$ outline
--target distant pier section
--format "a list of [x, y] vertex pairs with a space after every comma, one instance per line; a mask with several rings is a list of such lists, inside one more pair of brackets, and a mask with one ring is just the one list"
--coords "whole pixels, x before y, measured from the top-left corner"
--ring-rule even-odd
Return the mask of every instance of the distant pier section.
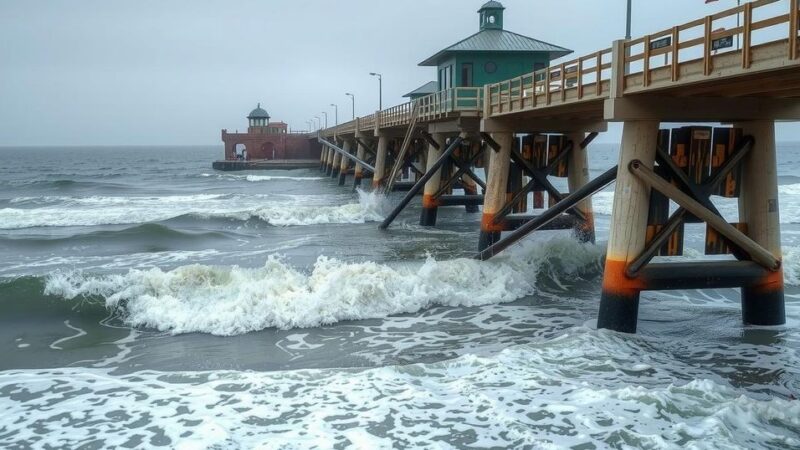
[[224, 144], [224, 160], [213, 161], [212, 167], [216, 170], [230, 171], [249, 170], [283, 170], [304, 169], [318, 167], [321, 152], [316, 137], [304, 132], [298, 133], [289, 132], [287, 123], [281, 122], [271, 122], [268, 112], [262, 108], [260, 104], [248, 114], [248, 128], [246, 133], [230, 133], [224, 128], [221, 133], [221, 137]]

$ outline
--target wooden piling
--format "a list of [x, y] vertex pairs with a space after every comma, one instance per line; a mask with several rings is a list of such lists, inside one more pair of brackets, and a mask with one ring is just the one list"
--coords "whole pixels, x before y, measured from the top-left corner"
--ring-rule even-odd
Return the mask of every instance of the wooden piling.
[[[340, 162], [338, 183], [341, 187], [345, 184], [346, 178], [347, 173], [349, 169], [349, 158], [343, 156], [340, 158]], [[352, 140], [344, 140], [343, 149], [347, 154], [351, 153], [352, 144]]]
[[[740, 222], [747, 223], [747, 235], [775, 256], [781, 258], [780, 226], [777, 179], [777, 165], [774, 121], [770, 120], [740, 122], [735, 126], [743, 128], [743, 134], [753, 136], [755, 140], [753, 148], [743, 160], [743, 168], [741, 194], [739, 198]], [[741, 291], [743, 322], [755, 325], [777, 325], [785, 323], [784, 284], [782, 269], [767, 274], [759, 285], [752, 287], [743, 287]]]
[[[363, 168], [360, 163], [356, 163], [354, 171], [354, 189], [358, 188], [361, 184], [363, 175]], [[363, 141], [359, 140], [357, 143], [357, 158], [360, 160], [364, 160], [365, 158], [366, 149], [364, 148]]]
[[385, 170], [389, 139], [387, 136], [378, 136], [378, 143], [376, 152], [375, 169], [372, 183], [373, 189], [379, 189], [382, 185], [385, 174]]
[[[436, 168], [434, 173], [426, 183], [423, 192], [423, 205], [420, 218], [420, 225], [425, 226], [435, 226], [438, 207], [438, 201], [434, 196], [439, 190], [441, 183], [441, 168]], [[437, 148], [433, 145], [428, 145], [427, 155], [426, 172], [431, 170], [435, 165], [441, 154], [445, 146], [445, 135], [440, 133], [434, 133], [431, 138], [438, 144], [439, 148]]]
[[484, 197], [484, 202], [479, 239], [479, 252], [498, 242], [504, 227], [504, 223], [494, 223], [494, 217], [503, 207], [505, 201], [509, 172], [511, 149], [513, 142], [513, 133], [493, 133], [490, 137], [499, 144], [499, 150], [487, 150], [488, 162], [486, 190]]
[[[461, 178], [462, 187], [463, 187], [465, 195], [478, 195], [478, 190], [477, 183], [470, 176], [465, 174]], [[479, 205], [466, 204], [465, 207], [467, 213], [475, 213], [479, 212]]]
[[[588, 146], [585, 148], [581, 148], [581, 144], [587, 136], [582, 132], [575, 132], [567, 135], [567, 138], [573, 142], [573, 147], [571, 153], [568, 157], [568, 186], [570, 192], [574, 192], [589, 182], [590, 178], [588, 162]], [[591, 197], [587, 197], [586, 199], [577, 204], [576, 209], [580, 211], [585, 217], [585, 221], [579, 221], [575, 230], [576, 235], [581, 241], [588, 242], [595, 242], [595, 232]]]
[[341, 163], [342, 156], [337, 152], [332, 152], [334, 153], [332, 161], [332, 169], [330, 173], [331, 178], [337, 178], [339, 174], [339, 171]]
[[644, 249], [648, 216], [650, 189], [627, 169], [630, 162], [638, 159], [645, 167], [653, 168], [660, 122], [653, 120], [646, 121], [626, 121], [623, 126], [622, 144], [620, 149], [618, 170], [603, 281], [597, 327], [624, 332], [635, 333], [637, 324], [639, 297], [643, 286], [641, 280], [630, 278], [626, 275], [626, 268], [629, 262], [635, 259]]
[[325, 147], [327, 150], [326, 162], [325, 173], [329, 175], [332, 173], [333, 163], [334, 154], [335, 152], [331, 149], [327, 147]]

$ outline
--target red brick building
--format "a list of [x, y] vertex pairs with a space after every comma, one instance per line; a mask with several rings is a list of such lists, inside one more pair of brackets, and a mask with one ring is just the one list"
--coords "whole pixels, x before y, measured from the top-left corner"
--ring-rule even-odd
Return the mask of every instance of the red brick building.
[[235, 160], [239, 159], [252, 160], [314, 159], [320, 159], [320, 146], [313, 137], [305, 133], [289, 133], [287, 124], [283, 122], [270, 122], [270, 115], [259, 105], [247, 116], [248, 122], [248, 128], [247, 133], [228, 133], [226, 129], [222, 129], [222, 140], [225, 145], [225, 160]]

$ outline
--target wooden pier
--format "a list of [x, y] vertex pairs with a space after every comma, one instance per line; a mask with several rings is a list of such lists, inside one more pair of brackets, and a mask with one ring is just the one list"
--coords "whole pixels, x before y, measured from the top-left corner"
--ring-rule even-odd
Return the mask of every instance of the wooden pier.
[[[365, 174], [371, 176], [373, 189], [391, 187], [399, 172], [416, 173], [418, 181], [380, 227], [387, 228], [401, 210], [422, 191], [422, 225], [435, 226], [437, 208], [459, 204], [473, 211], [482, 206], [477, 258], [487, 259], [533, 231], [549, 228], [572, 228], [581, 240], [595, 239], [591, 195], [614, 181], [616, 186], [597, 326], [630, 333], [636, 330], [640, 292], [647, 290], [741, 287], [743, 319], [747, 324], [774, 325], [785, 323], [777, 185], [775, 121], [800, 121], [799, 0], [790, 0], [788, 9], [776, 10], [787, 2], [760, 0], [628, 41], [616, 41], [609, 47], [514, 78], [477, 87], [453, 87], [319, 132], [323, 146], [321, 168], [345, 183], [344, 176], [354, 165], [357, 185]], [[596, 134], [606, 131], [608, 122], [624, 123], [618, 167], [590, 181], [587, 153]], [[680, 255], [683, 250], [683, 224], [706, 222], [706, 254], [733, 254], [734, 260], [657, 263], [650, 262], [656, 255]], [[709, 197], [713, 195], [739, 199], [739, 220], [731, 225], [723, 220]], [[550, 207], [539, 216], [526, 216], [528, 194], [532, 192], [535, 207]], [[559, 192], [548, 179], [566, 176], [570, 193]], [[666, 122], [724, 125], [659, 129]], [[742, 18], [740, 26], [720, 30], [718, 24], [738, 15]], [[466, 195], [452, 195], [455, 182], [465, 187]], [[484, 167], [486, 184], [472, 170]], [[670, 202], [679, 208], [670, 215]]]

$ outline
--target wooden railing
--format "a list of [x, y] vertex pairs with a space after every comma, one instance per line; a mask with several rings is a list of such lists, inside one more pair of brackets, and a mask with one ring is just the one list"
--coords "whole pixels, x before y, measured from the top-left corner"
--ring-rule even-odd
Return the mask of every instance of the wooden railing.
[[[449, 89], [417, 99], [420, 121], [435, 121], [457, 114], [473, 114], [488, 117], [588, 101], [604, 100], [612, 95], [621, 96], [699, 82], [707, 79], [741, 75], [755, 69], [769, 70], [785, 67], [787, 60], [800, 66], [800, 0], [789, 0], [789, 11], [783, 10], [779, 0], [757, 0], [699, 19], [633, 40], [616, 42], [613, 48], [605, 49], [508, 80], [479, 87], [462, 87]], [[413, 104], [405, 103], [361, 119], [358, 128], [362, 130], [406, 125], [410, 120]], [[356, 122], [352, 121], [334, 128], [338, 134], [355, 132]], [[766, 34], [754, 38], [754, 33]]]
[[[798, 21], [800, 9], [800, 0], [789, 0], [789, 11], [784, 13], [774, 11], [781, 6], [775, 4], [781, 0], [761, 0], [751, 2], [699, 19], [633, 40], [623, 43], [622, 66], [629, 68], [625, 76], [623, 93], [631, 93], [655, 87], [653, 83], [668, 84], [689, 81], [708, 76], [726, 69], [733, 69], [730, 73], [734, 75], [753, 67], [753, 52], [765, 46], [787, 38], [787, 32], [779, 29], [783, 26], [788, 28], [788, 40], [787, 53], [779, 56], [785, 59], [794, 60], [798, 58]], [[753, 34], [759, 31], [769, 35], [754, 44]], [[693, 63], [698, 67], [697, 71], [690, 70], [688, 66]], [[723, 58], [728, 53], [731, 57]], [[656, 57], [663, 56], [663, 61]]]
[[[607, 49], [515, 78], [486, 86], [486, 102], [483, 113], [487, 117], [589, 100], [609, 98], [612, 78], [619, 73], [619, 90], [615, 95], [623, 95], [699, 81], [714, 74], [735, 76], [759, 63], [780, 67], [781, 60], [797, 60], [800, 55], [798, 29], [800, 25], [800, 0], [789, 0], [789, 11], [775, 11], [779, 0], [758, 0], [627, 42], [621, 42], [615, 58], [613, 49]], [[787, 33], [781, 26], [788, 28], [788, 42], [786, 53], [778, 55], [778, 59], [764, 51], [765, 47], [778, 45], [787, 38]], [[759, 31], [766, 32], [767, 36], [754, 43], [753, 33]], [[741, 25], [724, 27], [738, 17]], [[659, 63], [658, 57], [663, 55], [664, 61]]]
[[410, 101], [387, 109], [380, 112], [380, 127], [390, 127], [403, 125], [410, 122], [413, 105]]
[[426, 121], [434, 120], [446, 117], [450, 114], [456, 112], [460, 113], [469, 112], [480, 113], [483, 105], [483, 87], [458, 87], [444, 90], [415, 100], [419, 108], [419, 120]]
[[552, 105], [589, 98], [597, 98], [608, 94], [608, 82], [610, 78], [611, 60], [611, 49], [606, 49], [569, 61], [508, 80], [486, 86], [486, 102], [483, 115], [488, 116]]

